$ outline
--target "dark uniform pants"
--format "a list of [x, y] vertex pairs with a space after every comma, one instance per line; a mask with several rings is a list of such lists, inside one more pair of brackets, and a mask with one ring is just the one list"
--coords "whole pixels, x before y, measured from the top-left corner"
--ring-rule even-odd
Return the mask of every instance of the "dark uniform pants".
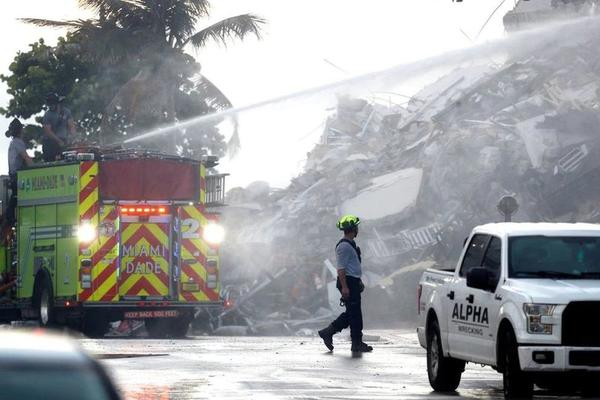
[[[348, 299], [344, 301], [346, 309], [332, 324], [335, 331], [339, 332], [348, 327], [350, 327], [350, 334], [353, 343], [358, 343], [362, 341], [362, 334], [363, 324], [361, 304], [361, 279], [346, 275], [346, 279], [350, 294]], [[337, 289], [341, 291], [341, 287], [338, 277]]]
[[58, 157], [63, 153], [63, 148], [57, 143], [53, 140], [48, 138], [44, 138], [42, 145], [43, 160], [46, 162], [51, 162], [56, 161], [57, 157]]
[[16, 219], [17, 195], [17, 175], [12, 173], [9, 177], [9, 188], [11, 192], [6, 211], [6, 221], [9, 226], [14, 226]]

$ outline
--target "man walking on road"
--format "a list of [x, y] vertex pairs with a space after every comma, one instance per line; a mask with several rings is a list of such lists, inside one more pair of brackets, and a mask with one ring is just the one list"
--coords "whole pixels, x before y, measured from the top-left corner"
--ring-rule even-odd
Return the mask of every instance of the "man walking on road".
[[336, 244], [337, 287], [342, 296], [341, 301], [347, 309], [341, 315], [326, 328], [318, 332], [328, 350], [333, 351], [333, 335], [350, 326], [352, 345], [350, 350], [354, 353], [369, 352], [374, 349], [362, 341], [362, 333], [363, 325], [361, 305], [361, 292], [365, 289], [361, 279], [362, 273], [360, 248], [356, 244], [354, 240], [358, 234], [359, 217], [347, 215], [338, 220], [337, 227], [344, 232], [344, 237]]

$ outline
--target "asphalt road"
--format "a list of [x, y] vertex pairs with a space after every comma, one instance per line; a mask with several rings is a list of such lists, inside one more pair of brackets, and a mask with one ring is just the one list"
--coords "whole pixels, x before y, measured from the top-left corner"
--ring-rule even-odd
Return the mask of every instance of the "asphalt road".
[[[80, 340], [87, 350], [101, 358], [122, 390], [125, 400], [233, 399], [366, 399], [501, 399], [502, 377], [490, 368], [469, 364], [464, 374], [457, 394], [439, 395], [432, 392], [427, 379], [425, 353], [418, 344], [415, 333], [395, 331], [367, 331], [375, 350], [361, 358], [352, 358], [349, 340], [337, 337], [334, 353], [328, 353], [318, 337], [195, 337], [184, 340], [120, 339]], [[539, 391], [537, 398], [559, 398]]]

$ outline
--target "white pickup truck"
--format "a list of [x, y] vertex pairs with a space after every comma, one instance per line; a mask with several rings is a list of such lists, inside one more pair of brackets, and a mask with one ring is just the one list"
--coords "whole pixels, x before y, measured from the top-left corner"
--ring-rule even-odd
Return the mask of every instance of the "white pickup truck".
[[534, 383], [543, 388], [581, 390], [588, 394], [597, 393], [600, 383], [600, 225], [551, 223], [496, 223], [476, 227], [466, 241], [459, 261], [454, 271], [430, 269], [423, 273], [418, 289], [418, 305], [419, 321], [417, 331], [420, 344], [427, 350], [427, 366], [430, 385], [437, 391], [453, 391], [458, 387], [466, 362], [488, 365], [503, 373], [504, 398], [532, 398]]

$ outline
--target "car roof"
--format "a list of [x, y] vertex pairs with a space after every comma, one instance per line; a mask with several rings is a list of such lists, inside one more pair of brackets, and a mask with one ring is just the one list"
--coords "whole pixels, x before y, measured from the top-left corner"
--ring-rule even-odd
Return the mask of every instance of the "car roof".
[[42, 330], [25, 331], [16, 329], [12, 330], [0, 331], [0, 365], [4, 365], [12, 363], [41, 365], [42, 364], [60, 364], [64, 366], [82, 366], [90, 364], [91, 359], [80, 347], [76, 342], [66, 337], [55, 334], [51, 334]]
[[528, 236], [533, 235], [556, 236], [600, 236], [600, 225], [587, 223], [547, 223], [549, 222], [537, 223], [505, 222], [503, 223], [492, 223], [478, 226], [474, 228], [474, 233], [485, 233], [504, 237], [513, 236]]

